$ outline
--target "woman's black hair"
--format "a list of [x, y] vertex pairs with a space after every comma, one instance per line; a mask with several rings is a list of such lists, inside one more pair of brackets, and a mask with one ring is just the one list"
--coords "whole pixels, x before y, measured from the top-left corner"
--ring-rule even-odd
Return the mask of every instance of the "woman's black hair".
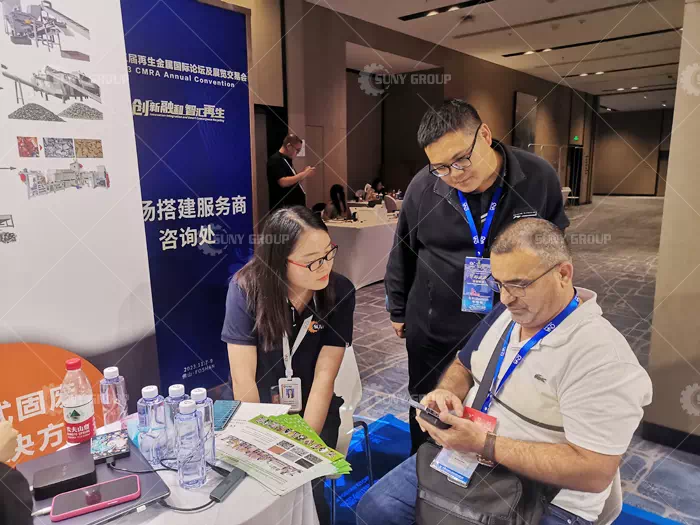
[[[248, 310], [255, 313], [255, 328], [263, 351], [269, 351], [282, 340], [284, 333], [291, 334], [291, 312], [288, 302], [288, 281], [287, 276], [288, 258], [303, 232], [310, 229], [329, 231], [322, 219], [305, 207], [295, 206], [280, 209], [272, 213], [265, 223], [260, 236], [261, 242], [256, 248], [255, 255], [236, 275], [236, 279], [247, 299]], [[329, 284], [325, 289], [314, 292], [313, 312], [318, 319], [325, 319], [335, 305], [335, 293], [333, 287], [333, 279], [329, 279]]]
[[344, 189], [342, 185], [336, 184], [331, 187], [330, 192], [331, 200], [338, 214], [342, 216], [346, 212], [347, 208], [347, 203]]
[[380, 183], [383, 185], [383, 183], [381, 179], [381, 177], [378, 177], [374, 179], [371, 185], [375, 192], [379, 192], [380, 191], [378, 188], [378, 187]]

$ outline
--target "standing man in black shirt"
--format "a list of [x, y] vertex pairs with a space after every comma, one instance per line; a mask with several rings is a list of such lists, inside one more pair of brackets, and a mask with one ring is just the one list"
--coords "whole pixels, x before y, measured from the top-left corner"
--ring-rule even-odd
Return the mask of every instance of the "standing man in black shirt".
[[314, 174], [315, 168], [308, 166], [298, 174], [293, 167], [293, 160], [302, 149], [303, 142], [299, 137], [293, 134], [289, 134], [285, 138], [280, 150], [269, 158], [267, 169], [271, 212], [279, 208], [298, 205], [306, 206], [306, 194], [300, 182]]
[[[534, 154], [508, 146], [493, 139], [491, 131], [472, 106], [461, 100], [448, 100], [438, 108], [426, 111], [419, 128], [417, 140], [431, 162], [413, 178], [406, 192], [385, 277], [388, 306], [392, 324], [398, 336], [407, 339], [409, 378], [409, 392], [417, 401], [435, 388], [441, 375], [468, 339], [472, 331], [498, 300], [484, 282], [490, 274], [489, 251], [494, 238], [507, 226], [519, 218], [537, 217], [549, 220], [563, 230], [569, 225], [564, 209], [558, 174], [549, 163]], [[415, 420], [415, 410], [411, 408], [410, 421], [413, 453], [427, 439]]]

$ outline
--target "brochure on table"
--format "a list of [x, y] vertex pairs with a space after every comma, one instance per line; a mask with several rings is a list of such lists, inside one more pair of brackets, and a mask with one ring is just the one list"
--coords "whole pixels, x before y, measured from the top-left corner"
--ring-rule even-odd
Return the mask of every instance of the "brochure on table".
[[276, 416], [257, 416], [247, 421], [238, 419], [231, 422], [227, 428], [217, 435], [216, 445], [218, 458], [243, 470], [274, 494], [284, 495], [317, 478], [331, 475], [348, 473], [352, 470], [342, 454], [326, 446], [320, 438], [305, 422], [299, 415], [285, 415]]

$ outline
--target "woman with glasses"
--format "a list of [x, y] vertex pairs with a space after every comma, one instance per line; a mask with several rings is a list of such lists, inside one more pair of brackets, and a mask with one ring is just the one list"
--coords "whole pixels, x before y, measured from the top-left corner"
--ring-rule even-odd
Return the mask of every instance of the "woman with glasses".
[[[302, 415], [329, 447], [336, 447], [340, 422], [339, 409], [343, 402], [334, 392], [334, 383], [347, 346], [352, 340], [355, 289], [346, 277], [331, 271], [338, 247], [332, 243], [327, 228], [320, 218], [304, 207], [296, 206], [278, 210], [269, 217], [262, 230], [261, 239], [274, 241], [258, 246], [254, 258], [234, 276], [229, 286], [222, 340], [227, 342], [234, 398], [245, 402], [268, 403], [280, 400]], [[321, 524], [328, 521], [328, 509], [323, 501], [323, 484], [318, 482], [314, 495]]]

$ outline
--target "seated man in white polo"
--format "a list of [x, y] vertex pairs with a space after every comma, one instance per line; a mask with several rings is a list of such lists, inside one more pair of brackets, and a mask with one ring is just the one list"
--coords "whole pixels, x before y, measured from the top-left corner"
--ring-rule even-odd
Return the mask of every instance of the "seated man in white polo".
[[[527, 478], [561, 488], [545, 512], [540, 524], [584, 525], [596, 521], [610, 493], [621, 460], [652, 396], [652, 383], [623, 336], [603, 317], [594, 292], [572, 286], [574, 272], [571, 253], [561, 230], [543, 219], [521, 219], [502, 232], [492, 247], [490, 286], [501, 293], [501, 303], [487, 316], [443, 376], [437, 388], [420, 402], [441, 412], [440, 418], [452, 427], [443, 431], [419, 419], [422, 428], [440, 445], [448, 449], [477, 454]], [[416, 460], [414, 455], [384, 477], [365, 494], [357, 507], [357, 525], [413, 525], [417, 490]], [[449, 414], [450, 410], [471, 406], [493, 352], [501, 353], [504, 344], [506, 351], [484, 404], [478, 408], [499, 419], [495, 433], [488, 433], [476, 424]], [[510, 338], [498, 343], [512, 324]]]

